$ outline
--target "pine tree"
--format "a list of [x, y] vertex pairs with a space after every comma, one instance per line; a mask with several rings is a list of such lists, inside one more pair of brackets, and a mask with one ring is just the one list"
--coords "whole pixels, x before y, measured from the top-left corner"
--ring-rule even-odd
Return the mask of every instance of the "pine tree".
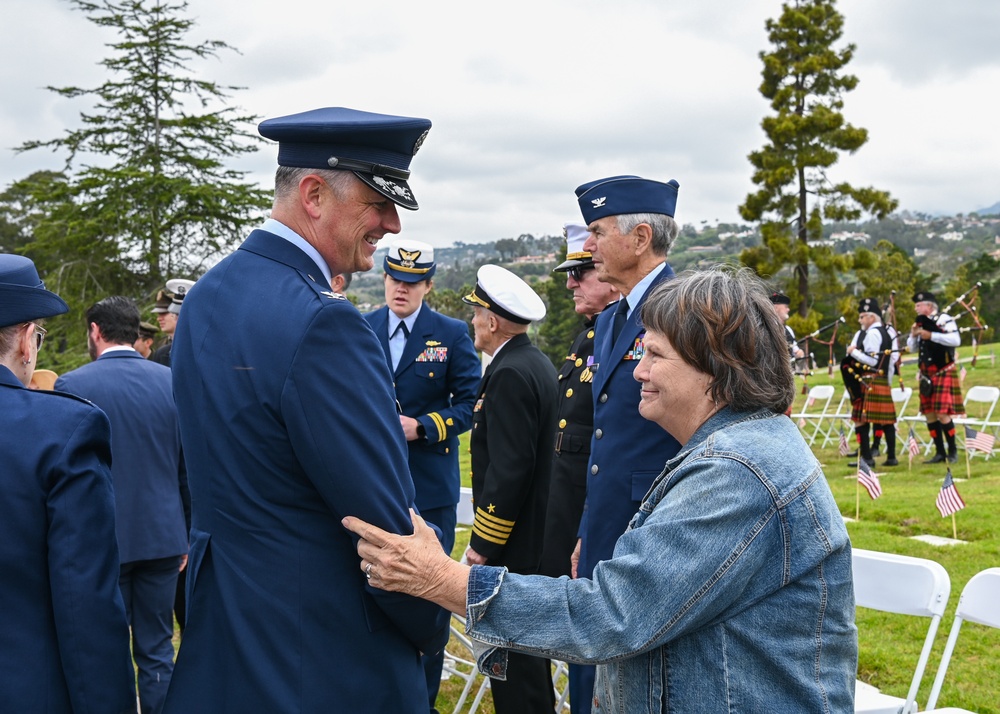
[[763, 245], [743, 251], [740, 259], [764, 276], [777, 275], [785, 265], [792, 265], [793, 278], [787, 290], [803, 319], [810, 313], [810, 266], [826, 290], [838, 288], [838, 273], [850, 268], [850, 256], [836, 256], [828, 246], [810, 244], [822, 238], [823, 220], [841, 221], [856, 220], [865, 212], [882, 220], [899, 205], [888, 193], [870, 187], [856, 188], [845, 182], [833, 183], [826, 173], [837, 162], [841, 152], [854, 153], [868, 141], [867, 130], [848, 124], [842, 114], [843, 94], [857, 87], [858, 77], [840, 72], [852, 60], [855, 45], [835, 49], [843, 31], [843, 16], [837, 12], [834, 0], [797, 0], [783, 4], [780, 19], [765, 22], [772, 51], [759, 53], [763, 63], [761, 94], [769, 100], [774, 113], [761, 121], [769, 143], [747, 156], [754, 168], [753, 181], [760, 189], [748, 195], [739, 212], [745, 220], [760, 221]]

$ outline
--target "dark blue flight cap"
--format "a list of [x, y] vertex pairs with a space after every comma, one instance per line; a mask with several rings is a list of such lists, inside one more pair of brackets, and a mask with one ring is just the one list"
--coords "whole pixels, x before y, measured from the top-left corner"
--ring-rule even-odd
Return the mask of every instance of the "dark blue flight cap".
[[651, 213], [662, 214], [673, 217], [675, 210], [679, 183], [672, 179], [666, 183], [651, 180], [631, 175], [622, 175], [597, 180], [579, 186], [576, 190], [576, 194], [583, 218], [587, 225], [606, 216], [641, 213]]
[[426, 119], [386, 115], [338, 107], [318, 109], [263, 121], [257, 129], [262, 136], [279, 142], [278, 161], [279, 166], [318, 169], [350, 170], [370, 187], [403, 208], [415, 211], [418, 207], [408, 184], [410, 162], [421, 146], [431, 127], [431, 122]]

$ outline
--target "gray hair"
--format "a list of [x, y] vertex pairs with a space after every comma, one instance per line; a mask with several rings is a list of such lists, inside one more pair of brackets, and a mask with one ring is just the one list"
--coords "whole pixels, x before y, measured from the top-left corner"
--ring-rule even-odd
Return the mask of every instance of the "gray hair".
[[664, 214], [650, 213], [636, 213], [616, 215], [618, 231], [623, 235], [630, 233], [639, 224], [645, 223], [651, 226], [653, 235], [651, 247], [654, 254], [663, 257], [667, 256], [679, 232], [679, 227], [673, 218]]
[[23, 323], [11, 325], [0, 328], [0, 360], [7, 358], [14, 349], [17, 341], [16, 336]]
[[641, 319], [647, 330], [665, 336], [673, 348], [686, 363], [711, 377], [709, 391], [714, 401], [726, 403], [738, 411], [768, 409], [776, 413], [784, 413], [794, 399], [794, 385], [784, 327], [774, 310], [764, 283], [749, 269], [718, 266], [706, 271], [686, 271], [676, 278], [661, 283], [647, 297], [641, 310]]
[[319, 169], [279, 166], [275, 175], [275, 188], [274, 199], [278, 201], [287, 197], [296, 191], [302, 178], [309, 175], [316, 175], [323, 179], [330, 187], [338, 198], [342, 198], [356, 178], [352, 172], [343, 170]]

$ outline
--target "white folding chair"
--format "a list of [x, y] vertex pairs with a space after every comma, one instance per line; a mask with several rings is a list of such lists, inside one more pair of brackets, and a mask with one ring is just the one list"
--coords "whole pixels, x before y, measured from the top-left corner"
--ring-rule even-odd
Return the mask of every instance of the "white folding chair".
[[909, 386], [904, 388], [891, 388], [891, 394], [898, 421], [903, 419], [913, 391]]
[[[980, 385], [971, 387], [963, 398], [966, 408], [966, 416], [953, 419], [957, 427], [958, 436], [964, 436], [964, 425], [968, 425], [978, 431], [992, 430], [993, 436], [999, 436], [998, 431], [1000, 423], [992, 421], [994, 411], [1000, 398], [1000, 388]], [[987, 459], [992, 454], [984, 454]], [[973, 412], [983, 416], [974, 416]]]
[[472, 501], [472, 489], [469, 487], [460, 487], [460, 499], [457, 508], [457, 524], [461, 525], [470, 526], [474, 524], [474, 509]]
[[930, 618], [928, 631], [905, 699], [886, 694], [873, 687], [859, 681], [855, 694], [855, 712], [870, 714], [910, 714], [917, 711], [916, 696], [950, 592], [950, 579], [942, 565], [930, 560], [907, 556], [857, 549], [853, 550], [853, 571], [856, 606], [892, 613]]
[[[806, 402], [802, 412], [792, 414], [791, 418], [798, 424], [802, 425], [803, 431], [810, 433], [807, 443], [812, 444], [818, 436], [832, 430], [832, 423], [828, 426], [823, 422], [832, 419], [833, 414], [830, 410], [830, 404], [835, 392], [833, 385], [817, 385], [809, 389]], [[817, 407], [817, 411], [808, 411], [812, 407]]]
[[957, 708], [934, 709], [937, 702], [962, 623], [968, 621], [1000, 629], [1000, 568], [990, 568], [977, 573], [964, 587], [957, 608], [954, 622], [935, 678], [927, 705], [927, 710], [942, 713], [958, 713], [971, 714], [968, 710]]
[[460, 714], [474, 686], [479, 682], [473, 701], [468, 710], [469, 714], [474, 714], [478, 709], [490, 685], [489, 677], [480, 674], [477, 668], [471, 640], [465, 635], [465, 619], [453, 613], [451, 624], [451, 637], [446, 648], [443, 671], [449, 675], [456, 676], [465, 682], [452, 714]]

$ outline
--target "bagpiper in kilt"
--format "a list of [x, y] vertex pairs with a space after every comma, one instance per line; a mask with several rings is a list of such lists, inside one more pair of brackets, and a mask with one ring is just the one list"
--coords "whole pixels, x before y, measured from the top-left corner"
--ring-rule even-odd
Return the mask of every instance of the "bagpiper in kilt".
[[898, 465], [895, 454], [896, 438], [895, 429], [896, 415], [891, 393], [891, 382], [895, 368], [894, 351], [897, 347], [892, 336], [881, 320], [881, 309], [877, 301], [871, 298], [864, 298], [858, 306], [860, 328], [848, 348], [848, 362], [853, 361], [853, 367], [847, 366], [848, 371], [854, 370], [859, 376], [862, 383], [861, 397], [852, 400], [852, 417], [859, 446], [859, 459], [864, 459], [870, 466], [874, 464], [870, 443], [871, 424], [884, 433], [887, 450], [886, 466]]
[[[957, 452], [953, 416], [965, 413], [959, 380], [955, 371], [955, 349], [960, 343], [960, 336], [954, 319], [947, 314], [939, 312], [935, 296], [929, 292], [917, 292], [913, 298], [917, 314], [917, 318], [911, 329], [907, 344], [910, 351], [917, 351], [919, 358], [920, 382], [920, 409], [927, 420], [929, 434], [935, 443], [936, 455], [924, 463], [957, 462]], [[949, 447], [945, 454], [945, 439]]]

